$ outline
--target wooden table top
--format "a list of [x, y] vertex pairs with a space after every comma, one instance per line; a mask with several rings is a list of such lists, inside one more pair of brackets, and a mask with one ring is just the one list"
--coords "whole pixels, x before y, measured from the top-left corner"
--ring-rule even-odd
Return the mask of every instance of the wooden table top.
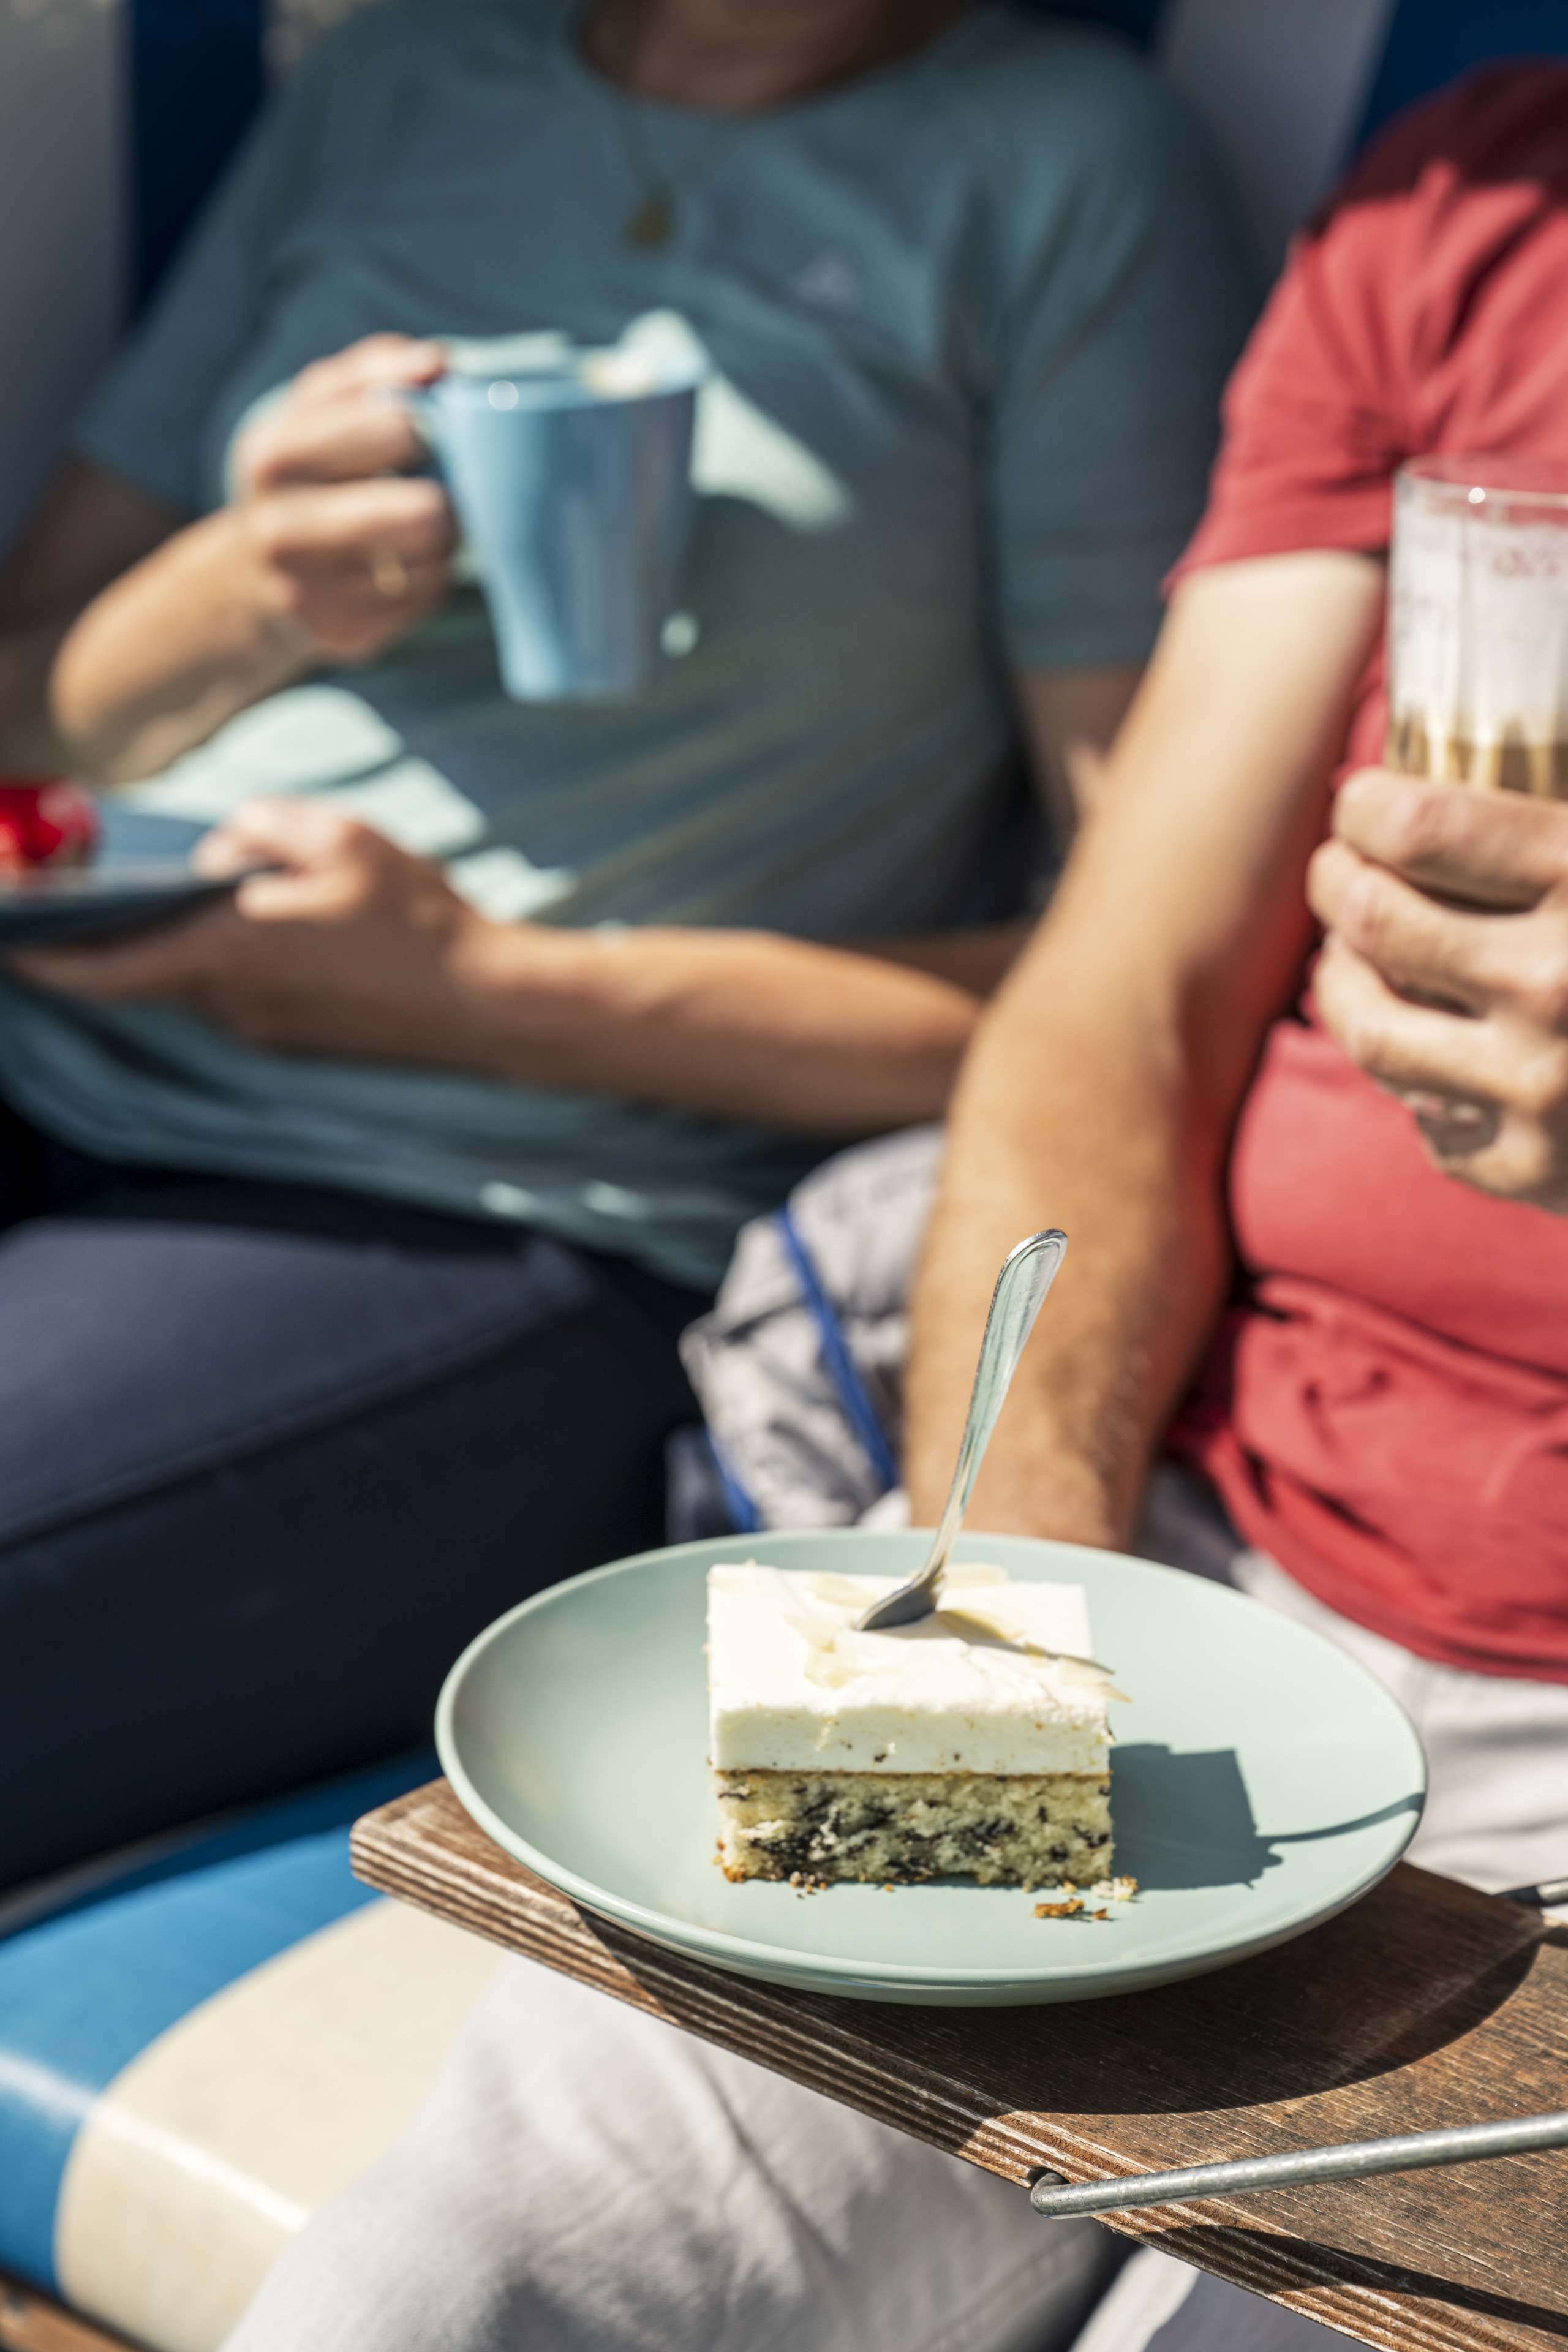
[[[1072, 2182], [1552, 2110], [1568, 2105], [1568, 1932], [1521, 1908], [1404, 1865], [1348, 1913], [1272, 1953], [1173, 1987], [1083, 2004], [984, 2011], [879, 2005], [795, 1992], [743, 1979], [669, 1951], [582, 1909], [503, 1853], [438, 1780], [366, 1816], [353, 1832], [353, 1866], [364, 1881], [1021, 2184], [1047, 2166]], [[1562, 2352], [1568, 2347], [1568, 2153], [1556, 2152], [1107, 2216], [1109, 2225], [1391, 2352]]]

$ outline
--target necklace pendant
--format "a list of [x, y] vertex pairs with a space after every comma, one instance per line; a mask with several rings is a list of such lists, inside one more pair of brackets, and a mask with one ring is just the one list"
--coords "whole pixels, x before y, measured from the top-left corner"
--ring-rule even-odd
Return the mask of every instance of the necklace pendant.
[[669, 245], [677, 224], [673, 194], [668, 188], [660, 186], [649, 190], [626, 220], [623, 231], [624, 242], [633, 247], [644, 250], [656, 250]]

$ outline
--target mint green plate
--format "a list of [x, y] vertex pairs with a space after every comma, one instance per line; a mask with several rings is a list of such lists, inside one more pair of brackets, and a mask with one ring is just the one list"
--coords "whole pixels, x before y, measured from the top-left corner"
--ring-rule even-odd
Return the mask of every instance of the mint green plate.
[[1415, 1730], [1394, 1701], [1357, 1665], [1318, 1636], [1218, 1584], [1116, 1555], [1025, 1538], [965, 1536], [962, 1556], [1002, 1564], [1016, 1579], [1072, 1580], [1086, 1587], [1096, 1651], [1133, 1702], [1113, 1707], [1116, 1868], [1137, 1877], [1140, 1893], [1105, 1922], [1037, 1919], [1034, 1895], [954, 1880], [894, 1890], [842, 1885], [806, 1897], [777, 1883], [728, 1884], [713, 1862], [717, 1811], [706, 1767], [705, 1574], [712, 1562], [759, 1558], [782, 1568], [906, 1576], [921, 1563], [927, 1540], [921, 1533], [837, 1530], [727, 1538], [656, 1551], [588, 1573], [541, 1593], [497, 1621], [469, 1646], [447, 1678], [436, 1730], [444, 1769], [468, 1811], [503, 1848], [586, 1907], [668, 1947], [755, 1978], [824, 1993], [915, 2003], [994, 2005], [1090, 1999], [1146, 1988], [1223, 1966], [1292, 1937], [1349, 1905], [1393, 1867], [1415, 1831], [1423, 1802], [1426, 1768]]

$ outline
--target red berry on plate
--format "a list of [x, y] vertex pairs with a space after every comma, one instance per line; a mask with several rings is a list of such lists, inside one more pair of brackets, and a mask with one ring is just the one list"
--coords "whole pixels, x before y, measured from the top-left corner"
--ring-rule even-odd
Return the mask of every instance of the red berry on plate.
[[94, 803], [80, 788], [61, 779], [0, 778], [0, 872], [17, 872], [42, 866], [87, 865], [99, 845], [100, 827]]

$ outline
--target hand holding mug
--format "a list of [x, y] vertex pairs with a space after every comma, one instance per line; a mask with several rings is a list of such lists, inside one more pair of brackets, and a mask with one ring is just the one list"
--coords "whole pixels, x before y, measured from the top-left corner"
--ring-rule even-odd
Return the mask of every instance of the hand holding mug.
[[447, 494], [438, 481], [408, 471], [422, 465], [427, 453], [412, 415], [388, 394], [429, 384], [444, 371], [445, 356], [437, 343], [382, 333], [302, 370], [283, 396], [241, 435], [235, 457], [236, 500], [229, 512], [251, 596], [269, 625], [312, 661], [353, 662], [373, 659], [418, 624], [447, 593], [456, 528]]
[[1361, 1068], [1410, 1102], [1433, 1156], [1445, 1171], [1494, 1193], [1568, 1213], [1568, 803], [1509, 792], [1483, 793], [1383, 770], [1354, 775], [1338, 794], [1331, 839], [1316, 853], [1309, 878], [1310, 902], [1330, 934], [1314, 981], [1314, 1001], [1326, 1025]]

